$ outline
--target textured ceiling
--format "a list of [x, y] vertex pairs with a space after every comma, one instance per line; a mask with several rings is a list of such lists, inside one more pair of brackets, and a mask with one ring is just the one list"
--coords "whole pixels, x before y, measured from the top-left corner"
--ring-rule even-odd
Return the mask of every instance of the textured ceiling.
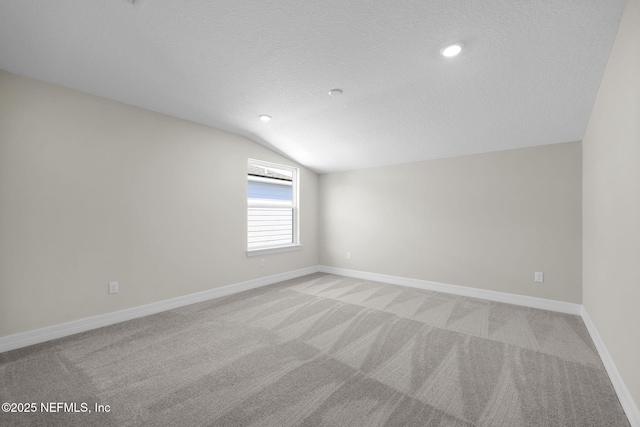
[[[489, 0], [485, 1], [409, 0], [309, 0], [137, 0], [133, 5], [126, 0], [0, 0], [0, 69], [61, 85], [185, 119], [242, 134], [321, 173], [578, 140], [582, 139], [624, 5], [625, 0]], [[465, 48], [457, 58], [443, 58], [438, 51], [450, 42], [461, 42]], [[333, 88], [344, 89], [343, 97], [331, 97], [326, 93]], [[274, 118], [266, 124], [257, 118], [262, 113]]]

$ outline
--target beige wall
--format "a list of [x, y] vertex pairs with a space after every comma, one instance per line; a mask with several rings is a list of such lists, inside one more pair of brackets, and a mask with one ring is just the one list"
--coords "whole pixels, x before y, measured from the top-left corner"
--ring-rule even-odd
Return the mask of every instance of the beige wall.
[[640, 0], [630, 0], [627, 4], [592, 113], [584, 139], [583, 188], [583, 249], [584, 305], [600, 334], [636, 404], [640, 407], [640, 175]]
[[[324, 265], [546, 298], [581, 304], [581, 146], [579, 142], [553, 145], [330, 174], [320, 176], [320, 260]], [[545, 283], [534, 283], [535, 271], [545, 272]], [[346, 259], [346, 252], [351, 252], [351, 260]]]
[[[264, 276], [317, 265], [317, 174], [301, 168], [301, 251], [246, 258], [246, 161], [248, 157], [298, 166], [248, 139], [174, 118], [0, 71], [0, 336], [123, 309]], [[107, 294], [108, 281], [120, 282], [119, 294]], [[259, 268], [259, 257], [266, 259], [266, 267]]]

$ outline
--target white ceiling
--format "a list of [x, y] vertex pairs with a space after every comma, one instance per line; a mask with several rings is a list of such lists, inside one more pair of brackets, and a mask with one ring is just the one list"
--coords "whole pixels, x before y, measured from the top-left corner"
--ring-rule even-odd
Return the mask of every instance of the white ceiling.
[[[0, 0], [0, 69], [58, 84], [247, 136], [321, 173], [555, 143], [582, 139], [623, 8], [625, 0], [393, 0], [181, 0], [137, 0], [133, 5], [125, 0]], [[438, 51], [450, 42], [462, 42], [465, 50], [456, 58], [443, 58]], [[342, 97], [331, 97], [326, 93], [335, 87], [345, 90]], [[258, 119], [260, 113], [274, 116], [267, 124]]]

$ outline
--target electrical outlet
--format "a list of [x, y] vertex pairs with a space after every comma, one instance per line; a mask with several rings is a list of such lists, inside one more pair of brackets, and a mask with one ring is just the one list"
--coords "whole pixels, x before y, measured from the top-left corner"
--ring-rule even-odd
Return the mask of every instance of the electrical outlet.
[[108, 290], [109, 294], [114, 294], [118, 292], [119, 285], [117, 281], [113, 282], [109, 282], [109, 285]]
[[543, 283], [544, 281], [544, 273], [540, 272], [535, 272], [534, 277], [535, 282]]
[[351, 258], [351, 253], [349, 252], [348, 251], [346, 256], [349, 261]]
[[265, 261], [264, 259], [260, 259], [260, 267], [264, 267], [265, 265]]

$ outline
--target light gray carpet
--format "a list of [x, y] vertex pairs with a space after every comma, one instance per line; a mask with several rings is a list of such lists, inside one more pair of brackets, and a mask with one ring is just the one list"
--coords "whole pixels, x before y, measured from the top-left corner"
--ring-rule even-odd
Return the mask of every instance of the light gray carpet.
[[85, 402], [91, 410], [95, 402], [112, 407], [109, 413], [60, 413], [0, 414], [1, 426], [57, 425], [148, 426], [526, 426], [629, 426], [626, 418], [582, 320], [576, 316], [320, 273], [231, 296], [193, 305], [15, 351], [0, 354], [0, 402]]

